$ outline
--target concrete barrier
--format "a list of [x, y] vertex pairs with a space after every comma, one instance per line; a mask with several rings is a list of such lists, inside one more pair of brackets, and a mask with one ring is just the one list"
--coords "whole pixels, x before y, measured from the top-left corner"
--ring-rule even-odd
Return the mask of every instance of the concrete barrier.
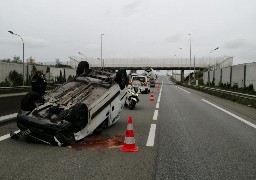
[[253, 84], [254, 90], [256, 90], [256, 63], [249, 63], [251, 64], [246, 64], [246, 71], [245, 75], [246, 73], [245, 83], [246, 87], [250, 85], [251, 84]]
[[214, 77], [215, 79], [215, 86], [217, 86], [220, 84], [218, 83], [229, 84], [233, 87], [236, 83], [240, 89], [241, 88], [247, 87], [252, 84], [254, 88], [255, 91], [256, 87], [256, 63], [250, 63], [248, 64], [242, 64], [224, 68], [220, 69], [213, 70], [211, 71], [207, 71], [203, 73], [203, 80], [204, 84], [208, 84], [206, 83], [210, 81], [210, 84], [213, 80]]
[[227, 83], [225, 84], [230, 84], [230, 79], [231, 67], [226, 67], [228, 68], [223, 68], [222, 71], [222, 83], [224, 84]]
[[217, 69], [216, 71], [215, 69], [215, 85], [218, 86], [221, 82], [221, 75], [222, 71], [221, 73], [222, 70], [221, 69]]
[[203, 83], [206, 85], [208, 81], [208, 71], [205, 71], [203, 74]]

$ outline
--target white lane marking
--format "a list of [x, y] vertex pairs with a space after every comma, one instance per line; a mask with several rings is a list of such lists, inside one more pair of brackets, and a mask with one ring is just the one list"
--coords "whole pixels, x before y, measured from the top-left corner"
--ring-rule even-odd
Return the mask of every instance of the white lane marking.
[[159, 103], [156, 104], [156, 109], [159, 109]]
[[155, 110], [153, 118], [153, 120], [157, 120], [158, 114], [158, 110]]
[[5, 121], [5, 120], [17, 117], [17, 113], [12, 113], [14, 114], [11, 114], [3, 116], [0, 117], [0, 123], [1, 121]]
[[177, 86], [176, 87], [185, 92], [189, 94], [191, 93]]
[[156, 124], [151, 124], [150, 131], [149, 132], [148, 139], [146, 145], [146, 146], [150, 146], [153, 147], [154, 145], [155, 134], [156, 128]]
[[238, 116], [220, 107], [204, 99], [201, 100], [211, 105], [224, 112], [239, 120], [252, 127], [256, 129], [256, 125]]
[[161, 84], [160, 92], [162, 92], [163, 82], [162, 80], [162, 86]]
[[158, 103], [160, 103], [160, 97], [159, 95], [157, 102]]
[[161, 96], [161, 92], [160, 91], [158, 98], [157, 103], [160, 103]]
[[[6, 134], [6, 135], [0, 137], [0, 141], [2, 141], [6, 139], [10, 138], [10, 134]], [[17, 130], [17, 131], [14, 132], [16, 133], [21, 132], [19, 131], [21, 130]]]

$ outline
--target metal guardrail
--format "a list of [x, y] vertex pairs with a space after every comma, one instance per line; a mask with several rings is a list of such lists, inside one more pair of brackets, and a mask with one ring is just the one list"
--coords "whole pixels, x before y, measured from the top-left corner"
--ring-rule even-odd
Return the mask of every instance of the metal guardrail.
[[207, 89], [211, 91], [221, 92], [227, 94], [242, 98], [256, 101], [256, 95], [247, 94], [241, 93], [230, 91], [220, 89], [208, 87], [202, 86], [196, 86], [194, 87], [199, 87], [205, 89]]
[[[31, 91], [31, 86], [17, 86], [15, 87], [0, 87], [0, 98], [4, 97], [19, 96], [24, 95], [28, 92]], [[57, 84], [54, 86], [47, 86], [47, 88], [46, 92], [48, 92], [57, 87], [59, 87], [57, 86], [61, 84]]]

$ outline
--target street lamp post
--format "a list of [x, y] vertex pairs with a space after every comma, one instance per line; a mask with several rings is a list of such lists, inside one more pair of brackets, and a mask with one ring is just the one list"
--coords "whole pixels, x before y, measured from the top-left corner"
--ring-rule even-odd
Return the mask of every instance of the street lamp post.
[[[176, 80], [176, 75], [175, 74], [176, 74], [176, 69], [174, 74], [174, 70], [172, 70], [172, 77], [173, 77], [173, 79], [175, 79]], [[174, 57], [176, 58], [177, 55], [176, 54], [174, 54]], [[178, 63], [177, 63], [177, 65], [174, 65], [178, 67]], [[176, 64], [176, 60], [175, 60], [175, 64]], [[175, 75], [175, 78], [174, 78], [174, 75]], [[178, 62], [178, 61], [177, 61]]]
[[195, 67], [195, 55], [194, 57], [194, 82], [196, 85], [196, 80]]
[[181, 66], [182, 68], [182, 48], [178, 48], [181, 50], [181, 61], [180, 70], [181, 68], [180, 72], [181, 82], [183, 82], [182, 70]]
[[[219, 47], [217, 47], [214, 49], [210, 51], [210, 54], [212, 53], [213, 51], [215, 51], [219, 49]], [[209, 58], [210, 58], [210, 55], [209, 55]], [[210, 59], [209, 60], [210, 60]], [[210, 62], [209, 62], [210, 63]]]
[[189, 86], [191, 83], [190, 79], [191, 69], [191, 34], [187, 34], [190, 36], [190, 64], [189, 77]]
[[178, 48], [181, 50], [181, 67], [182, 65], [182, 48]]
[[87, 62], [87, 56], [86, 56], [80, 52], [78, 52], [78, 54], [83, 55], [86, 59]]
[[101, 67], [103, 67], [102, 56], [102, 36], [105, 34], [101, 34]]
[[23, 87], [25, 83], [24, 84], [25, 79], [24, 68], [24, 43], [23, 39], [20, 35], [16, 34], [11, 31], [7, 31], [11, 34], [16, 35], [20, 37], [22, 41], [23, 45]]

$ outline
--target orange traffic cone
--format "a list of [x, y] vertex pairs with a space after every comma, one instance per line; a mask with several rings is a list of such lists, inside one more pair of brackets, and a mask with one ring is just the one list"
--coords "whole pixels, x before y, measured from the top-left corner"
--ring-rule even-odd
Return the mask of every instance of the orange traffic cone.
[[157, 90], [160, 90], [160, 85], [158, 84]]
[[126, 133], [126, 134], [124, 143], [125, 144], [120, 147], [120, 151], [125, 152], [136, 152], [138, 151], [138, 147], [135, 144], [134, 134], [132, 121], [132, 117], [130, 115], [128, 118], [128, 123]]
[[153, 90], [150, 97], [150, 101], [153, 102], [154, 101], [154, 97]]

